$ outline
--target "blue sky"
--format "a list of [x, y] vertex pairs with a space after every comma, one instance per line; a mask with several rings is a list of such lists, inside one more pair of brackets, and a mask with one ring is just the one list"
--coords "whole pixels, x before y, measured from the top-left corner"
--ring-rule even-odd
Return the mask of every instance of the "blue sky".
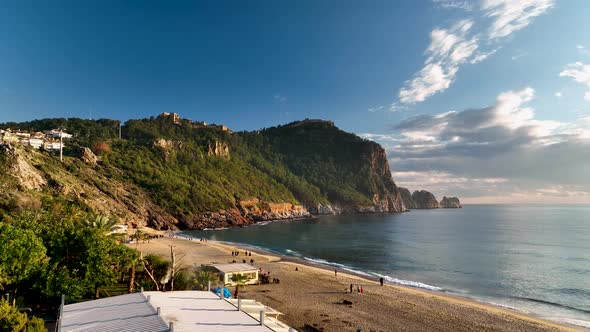
[[[587, 146], [590, 105], [590, 2], [583, 0], [551, 0], [311, 1], [268, 1], [54, 1], [48, 2], [8, 1], [0, 2], [0, 122], [50, 117], [114, 118], [122, 120], [147, 117], [166, 111], [177, 112], [186, 118], [224, 124], [235, 130], [251, 130], [306, 118], [333, 119], [339, 127], [377, 141], [387, 149], [396, 181], [413, 189], [432, 189], [437, 195], [457, 194], [472, 202], [499, 202], [520, 200], [530, 202], [590, 202], [590, 174], [582, 166], [588, 153], [552, 157], [571, 162], [567, 177], [554, 176], [549, 166], [538, 175], [528, 176], [526, 169], [544, 162], [554, 150], [573, 151]], [[466, 128], [463, 119], [479, 117], [476, 127]], [[521, 164], [519, 169], [505, 169], [494, 162]], [[494, 147], [484, 155], [481, 147]], [[569, 175], [588, 180], [575, 182]], [[482, 166], [493, 166], [481, 175]]]

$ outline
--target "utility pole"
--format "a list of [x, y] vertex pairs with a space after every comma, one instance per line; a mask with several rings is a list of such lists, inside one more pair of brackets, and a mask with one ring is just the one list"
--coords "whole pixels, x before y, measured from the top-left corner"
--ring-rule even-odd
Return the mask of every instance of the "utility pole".
[[122, 121], [119, 121], [119, 140], [121, 140], [122, 136]]
[[60, 128], [60, 162], [63, 162], [63, 128]]

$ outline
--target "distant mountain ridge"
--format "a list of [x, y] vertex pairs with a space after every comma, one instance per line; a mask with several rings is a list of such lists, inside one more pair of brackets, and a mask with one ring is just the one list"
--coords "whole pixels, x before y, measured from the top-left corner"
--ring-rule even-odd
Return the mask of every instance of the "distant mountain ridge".
[[43, 151], [12, 143], [4, 143], [0, 149], [0, 167], [4, 169], [0, 181], [0, 210], [23, 210], [56, 201], [115, 216], [122, 222], [132, 225], [148, 225], [161, 229], [196, 229], [242, 225], [264, 220], [307, 217], [313, 214], [396, 212], [406, 211], [400, 192], [391, 175], [385, 151], [379, 144], [340, 130], [330, 121], [308, 119], [257, 131], [232, 133], [227, 127], [182, 119], [174, 112], [147, 119], [129, 120], [122, 127], [116, 120], [47, 119], [28, 122], [0, 124], [0, 128], [10, 128], [14, 130], [41, 131], [62, 128], [75, 136], [66, 142], [64, 163], [60, 163], [55, 151]]

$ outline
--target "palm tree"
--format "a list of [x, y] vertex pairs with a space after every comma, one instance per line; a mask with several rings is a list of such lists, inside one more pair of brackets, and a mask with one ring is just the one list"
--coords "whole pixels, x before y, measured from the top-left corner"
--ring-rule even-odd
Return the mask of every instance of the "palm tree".
[[93, 218], [86, 219], [82, 219], [78, 221], [81, 226], [86, 227], [98, 229], [103, 231], [106, 233], [111, 232], [111, 230], [116, 224], [117, 226], [117, 221], [104, 214], [93, 215]]
[[247, 276], [237, 273], [239, 274], [233, 274], [231, 278], [232, 282], [234, 282], [236, 285], [234, 296], [236, 298], [238, 298], [239, 292], [240, 287], [244, 286], [245, 284], [249, 279]]
[[197, 272], [196, 284], [201, 290], [205, 290], [209, 284], [210, 282], [213, 286], [218, 280], [218, 276], [216, 274], [209, 271], [204, 271], [202, 270]]

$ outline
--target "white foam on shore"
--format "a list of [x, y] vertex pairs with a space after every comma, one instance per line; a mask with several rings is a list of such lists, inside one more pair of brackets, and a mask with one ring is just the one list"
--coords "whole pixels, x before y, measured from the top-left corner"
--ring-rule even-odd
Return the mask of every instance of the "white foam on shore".
[[392, 277], [386, 275], [376, 274], [377, 276], [382, 277], [388, 282], [401, 285], [408, 286], [416, 288], [420, 288], [430, 290], [437, 291], [441, 291], [444, 289], [443, 288], [415, 281], [407, 280], [400, 279]]
[[508, 309], [519, 312], [528, 314], [529, 312], [525, 310], [512, 306], [504, 304], [494, 302], [490, 301], [480, 301], [480, 302], [491, 305], [499, 307]]
[[578, 319], [563, 317], [543, 317], [543, 318], [557, 322], [572, 325], [586, 328], [590, 328], [590, 321], [587, 321]]
[[302, 257], [306, 260], [317, 264], [324, 265], [326, 265], [336, 267], [342, 269], [340, 270], [345, 270], [355, 274], [362, 275], [368, 277], [374, 278], [375, 276], [372, 274], [363, 271], [357, 270], [354, 269], [346, 265], [338, 263], [327, 261], [323, 259], [312, 258], [306, 257]]

